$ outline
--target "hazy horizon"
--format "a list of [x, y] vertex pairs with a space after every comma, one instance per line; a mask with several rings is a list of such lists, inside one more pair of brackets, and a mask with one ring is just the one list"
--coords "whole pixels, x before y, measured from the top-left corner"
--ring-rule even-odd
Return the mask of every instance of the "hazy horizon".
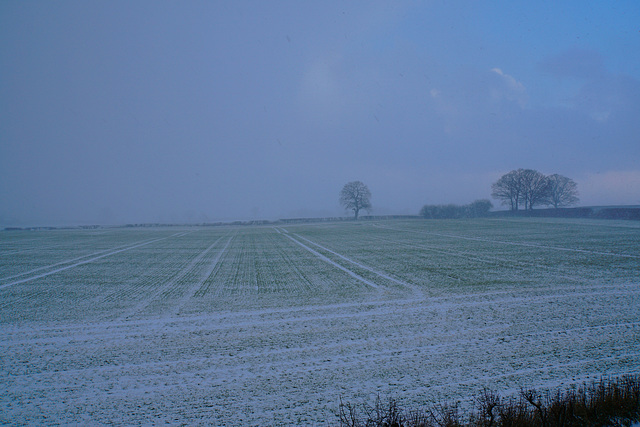
[[577, 182], [581, 205], [640, 205], [640, 2], [581, 2], [560, 2], [320, 2], [80, 2], [1, 2], [0, 12], [0, 226], [198, 222], [348, 215], [338, 204], [339, 191], [346, 182], [360, 179], [372, 192], [373, 214], [417, 214], [423, 204], [464, 204], [491, 197], [491, 184], [510, 169], [527, 168], [568, 176]]

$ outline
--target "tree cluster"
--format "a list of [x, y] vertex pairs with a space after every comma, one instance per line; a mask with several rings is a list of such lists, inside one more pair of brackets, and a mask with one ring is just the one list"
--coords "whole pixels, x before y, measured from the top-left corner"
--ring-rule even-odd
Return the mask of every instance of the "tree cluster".
[[[517, 169], [505, 174], [496, 182], [492, 184], [492, 197], [509, 206], [511, 210], [516, 211], [522, 207], [526, 210], [533, 210], [534, 206], [545, 205], [557, 208], [570, 206], [579, 202], [577, 184], [571, 179], [558, 174], [554, 174], [547, 176], [533, 169]], [[463, 206], [453, 204], [441, 205], [424, 205], [420, 211], [420, 216], [429, 219], [440, 219], [473, 218], [487, 216], [493, 205], [488, 199], [482, 199]], [[356, 221], [361, 210], [371, 211], [371, 193], [367, 186], [359, 180], [346, 183], [340, 193], [339, 203], [347, 210], [352, 210]]]
[[571, 179], [561, 175], [555, 174], [547, 176], [533, 169], [516, 169], [504, 175], [492, 185], [492, 197], [501, 201], [505, 205], [509, 206], [511, 210], [516, 211], [521, 207], [527, 210], [531, 210], [537, 205], [547, 205], [556, 208], [569, 206], [578, 203], [577, 184]]
[[493, 206], [489, 200], [484, 199], [474, 201], [470, 204], [461, 206], [453, 204], [441, 205], [426, 205], [421, 208], [419, 215], [427, 219], [443, 219], [472, 218], [487, 216], [490, 210]]

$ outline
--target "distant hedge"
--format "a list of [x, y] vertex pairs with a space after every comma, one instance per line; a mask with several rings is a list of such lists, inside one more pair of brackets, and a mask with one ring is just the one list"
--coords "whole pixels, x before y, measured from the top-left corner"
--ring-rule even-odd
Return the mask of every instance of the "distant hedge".
[[425, 219], [446, 219], [473, 218], [484, 217], [488, 216], [493, 205], [488, 199], [479, 199], [467, 205], [462, 205], [462, 206], [453, 204], [441, 205], [424, 205], [418, 214]]
[[523, 211], [502, 211], [492, 212], [490, 216], [507, 217], [549, 217], [572, 218], [587, 218], [600, 219], [623, 220], [640, 220], [640, 207], [604, 207], [600, 208], [582, 207], [580, 208], [539, 209]]
[[640, 220], [640, 208], [606, 208], [593, 213], [593, 216], [597, 218], [608, 219], [637, 220]]

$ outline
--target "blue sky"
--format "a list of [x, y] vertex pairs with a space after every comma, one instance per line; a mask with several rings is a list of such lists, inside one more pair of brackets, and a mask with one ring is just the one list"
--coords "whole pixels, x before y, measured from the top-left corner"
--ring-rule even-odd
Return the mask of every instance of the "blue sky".
[[492, 2], [462, 1], [352, 2], [70, 2], [0, 2], [0, 225], [197, 221], [345, 214], [338, 204], [338, 193], [345, 182], [358, 179], [370, 186], [374, 213], [415, 213], [426, 203], [465, 203], [490, 196], [490, 186], [501, 174], [520, 167], [566, 175], [577, 181], [582, 204], [640, 204], [640, 3], [634, 1]]

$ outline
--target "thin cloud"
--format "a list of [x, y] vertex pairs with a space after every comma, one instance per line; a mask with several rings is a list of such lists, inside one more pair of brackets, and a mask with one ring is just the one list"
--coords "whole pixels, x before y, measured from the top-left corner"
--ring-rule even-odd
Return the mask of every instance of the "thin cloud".
[[517, 102], [522, 109], [526, 106], [528, 99], [527, 91], [524, 85], [512, 76], [503, 72], [500, 68], [493, 68], [491, 71], [501, 77], [502, 84], [492, 88], [491, 93], [493, 99], [500, 100], [504, 99]]
[[[640, 39], [624, 36], [637, 25], [628, 6], [578, 6], [570, 20], [554, 2], [543, 14], [521, 13], [523, 8], [469, 4], [464, 13], [448, 2], [342, 2], [269, 4], [257, 3], [163, 3], [150, 14], [145, 2], [127, 10], [65, 1], [58, 3], [0, 2], [0, 58], [6, 78], [0, 80], [0, 201], [0, 226], [16, 222], [87, 221], [124, 222], [233, 219], [287, 216], [302, 212], [341, 214], [336, 195], [346, 181], [359, 179], [371, 186], [377, 208], [413, 213], [422, 203], [464, 203], [490, 195], [489, 171], [528, 167], [576, 178], [597, 170], [634, 170], [640, 156], [640, 79], [637, 55]], [[592, 21], [600, 18], [601, 31], [594, 32]], [[521, 16], [516, 25], [507, 8]], [[550, 25], [546, 17], [557, 16], [557, 25]], [[573, 34], [582, 34], [579, 50]]]

